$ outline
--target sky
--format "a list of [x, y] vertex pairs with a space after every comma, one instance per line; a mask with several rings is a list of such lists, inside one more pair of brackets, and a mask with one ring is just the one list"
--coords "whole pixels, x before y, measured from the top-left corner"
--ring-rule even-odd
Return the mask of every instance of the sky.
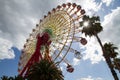
[[[50, 11], [58, 5], [69, 2], [74, 3], [78, 4], [76, 5], [81, 5], [84, 10], [85, 8], [86, 14], [87, 15], [99, 15], [101, 20], [101, 23], [104, 29], [99, 35], [103, 43], [108, 42], [112, 42], [118, 47], [120, 52], [120, 36], [119, 38], [120, 30], [120, 0], [0, 0], [0, 77], [4, 75], [11, 76], [17, 75], [18, 73], [17, 74], [18, 63], [21, 51], [25, 42], [32, 30], [39, 21], [39, 20], [43, 18], [43, 16], [47, 14], [48, 11]], [[87, 37], [88, 43], [84, 48], [85, 48], [84, 54], [81, 60], [77, 60], [76, 58], [72, 58], [72, 64], [76, 70], [72, 73], [67, 73], [64, 67], [64, 64], [61, 64], [65, 80], [113, 80], [113, 78], [107, 65], [102, 56], [102, 53], [100, 47], [97, 42], [95, 37], [90, 37], [92, 38]], [[119, 77], [120, 76], [120, 72], [117, 72]], [[80, 47], [79, 44], [78, 47]]]

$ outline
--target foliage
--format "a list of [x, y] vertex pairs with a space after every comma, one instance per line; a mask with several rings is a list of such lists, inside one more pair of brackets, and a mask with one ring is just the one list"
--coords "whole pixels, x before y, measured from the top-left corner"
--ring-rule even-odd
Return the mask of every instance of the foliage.
[[104, 46], [106, 57], [115, 58], [118, 54], [115, 50], [119, 48], [115, 47], [112, 43], [105, 43]]
[[49, 61], [44, 59], [42, 60], [38, 63], [36, 63], [32, 66], [31, 67], [29, 71], [28, 70], [28, 74], [27, 79], [30, 80], [65, 80], [63, 78], [62, 71], [55, 65], [53, 61]]
[[[98, 33], [100, 33], [103, 29], [103, 27], [101, 25], [99, 16], [94, 16], [90, 17], [85, 15], [84, 17], [83, 15], [83, 21], [81, 22], [80, 23], [81, 26], [83, 26], [82, 33], [86, 33], [84, 34], [87, 35], [91, 37], [91, 36], [95, 36], [97, 39], [97, 40], [99, 43], [102, 49], [103, 55], [103, 56], [105, 59], [108, 66], [109, 67], [112, 74], [115, 80], [119, 80], [116, 72], [114, 69], [118, 69], [120, 72], [120, 66], [119, 68], [120, 64], [120, 61], [119, 63], [120, 59], [118, 59], [116, 58], [118, 54], [115, 50], [118, 48], [112, 45], [114, 44], [110, 43], [105, 43], [103, 46], [102, 43], [99, 37], [98, 38]], [[85, 22], [88, 22], [88, 25], [84, 25]]]
[[2, 76], [1, 79], [4, 80], [9, 80], [9, 77], [7, 76]]
[[118, 57], [117, 59], [118, 52], [115, 51], [119, 48], [115, 47], [112, 43], [105, 43], [104, 46], [105, 54], [106, 58], [110, 58], [112, 62], [113, 68], [119, 70], [120, 72], [120, 59]]
[[119, 58], [115, 58], [114, 61], [114, 68], [118, 70], [119, 70], [120, 73], [120, 59]]
[[[82, 25], [83, 27], [82, 33], [86, 33], [84, 34], [87, 35], [91, 37], [92, 36], [102, 31], [103, 29], [100, 22], [99, 16], [95, 16], [91, 17], [85, 15], [84, 17], [83, 15], [83, 20], [84, 21], [80, 22], [81, 27]], [[84, 23], [84, 22], [88, 22], [89, 25], [85, 26]]]
[[6, 76], [2, 76], [1, 79], [2, 80], [24, 80], [23, 77], [19, 76], [11, 77]]

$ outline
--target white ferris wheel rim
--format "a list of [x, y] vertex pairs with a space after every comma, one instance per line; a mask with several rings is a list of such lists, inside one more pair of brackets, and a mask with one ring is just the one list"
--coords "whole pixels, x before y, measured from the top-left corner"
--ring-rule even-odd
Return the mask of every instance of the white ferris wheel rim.
[[[29, 40], [28, 38], [25, 44], [25, 48], [24, 46], [23, 52], [20, 59], [19, 63], [20, 65], [19, 64], [19, 69], [22, 69], [18, 72], [21, 72], [22, 70], [25, 66], [25, 65], [28, 61], [32, 54], [34, 53], [36, 41], [36, 37], [38, 33], [42, 33], [43, 30], [47, 28], [50, 29], [52, 29], [54, 37], [52, 38], [52, 42], [50, 46], [50, 54], [52, 58], [54, 61], [58, 58], [60, 58], [60, 59], [59, 63], [60, 62], [64, 61], [65, 63], [69, 63], [67, 59], [65, 59], [65, 57], [69, 51], [73, 51], [73, 52], [75, 51], [71, 46], [73, 42], [73, 40], [76, 40], [76, 42], [78, 38], [74, 37], [76, 36], [74, 35], [78, 33], [82, 31], [81, 30], [79, 26], [80, 26], [79, 22], [81, 18], [84, 15], [82, 14], [81, 13], [82, 9], [78, 10], [78, 11], [77, 13], [77, 8], [79, 5], [74, 6], [76, 7], [70, 6], [72, 7], [66, 6], [66, 7], [62, 5], [60, 8], [56, 7], [58, 8], [54, 9], [46, 16], [44, 18], [36, 27], [30, 35]], [[60, 51], [56, 54], [55, 50], [59, 50]], [[62, 52], [64, 50], [66, 51], [63, 55]], [[56, 57], [53, 57], [54, 56]]]

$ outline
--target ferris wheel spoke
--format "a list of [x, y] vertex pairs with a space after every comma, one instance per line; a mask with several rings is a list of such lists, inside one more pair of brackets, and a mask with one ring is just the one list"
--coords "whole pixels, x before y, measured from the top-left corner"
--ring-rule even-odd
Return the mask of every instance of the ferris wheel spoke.
[[[67, 51], [69, 47], [66, 45], [65, 44], [65, 49], [64, 47], [63, 51]], [[70, 47], [69, 52], [74, 53], [75, 51], [72, 47], [71, 49]], [[57, 49], [57, 50], [61, 50], [61, 47], [60, 47], [58, 48]], [[59, 46], [53, 45], [51, 46], [56, 47], [57, 47]], [[60, 45], [63, 46], [63, 44]]]
[[[53, 53], [55, 54], [53, 54], [56, 58], [57, 56], [57, 52], [58, 54], [59, 50], [55, 50], [54, 46], [52, 52]], [[66, 58], [62, 60], [67, 64], [70, 64], [68, 60]], [[62, 52], [58, 58], [61, 59], [62, 59]], [[54, 51], [53, 52], [53, 50], [54, 50]], [[59, 61], [58, 60], [58, 62], [59, 62]]]
[[[71, 40], [73, 37], [73, 41], [78, 42], [80, 42], [81, 37], [77, 37], [77, 36], [72, 37], [71, 33], [68, 39]], [[62, 38], [58, 35], [57, 37], [59, 37], [59, 39], [57, 39], [57, 41], [62, 40], [64, 39]], [[64, 37], [66, 37], [65, 35]], [[68, 41], [67, 43], [69, 43]]]
[[[72, 44], [73, 40], [72, 38], [72, 41], [71, 41], [67, 51], [66, 52], [60, 62], [62, 62], [62, 61], [66, 56], [67, 55], [70, 48]], [[75, 29], [74, 27], [73, 34], [72, 36], [74, 37], [75, 33]]]
[[[56, 25], [57, 27], [56, 31], [62, 29], [60, 28], [67, 29], [64, 27], [67, 27], [67, 25], [69, 30], [69, 26], [71, 24], [65, 21], [60, 23], [59, 23]], [[57, 23], [57, 22], [56, 21], [56, 23]], [[59, 24], [59, 25], [58, 26], [58, 24]]]
[[[62, 14], [59, 14], [60, 16], [54, 18], [54, 17], [50, 19], [53, 21], [55, 21], [55, 24], [57, 21], [57, 23], [61, 21], [64, 23], [66, 22], [62, 20], [67, 20], [62, 16], [60, 15]], [[60, 24], [61, 23], [57, 24], [60, 25]]]
[[[65, 25], [65, 22], [62, 22], [60, 26], [58, 25], [59, 23], [58, 22], [52, 22], [54, 26], [58, 26], [58, 28], [52, 31], [57, 31], [57, 29], [58, 29], [63, 27], [61, 27], [62, 25]], [[54, 24], [54, 23], [58, 23], [58, 24]], [[51, 22], [50, 22], [51, 23]], [[64, 23], [64, 24], [63, 24]], [[67, 23], [68, 24], [68, 23]], [[52, 25], [51, 26], [52, 26]], [[67, 25], [66, 25], [67, 26]], [[58, 31], [59, 31], [59, 30]]]
[[63, 50], [67, 51], [67, 50], [72, 53], [76, 53], [74, 52], [78, 51], [70, 47], [69, 49], [69, 46], [64, 44], [60, 42], [58, 42], [59, 44], [64, 45], [65, 45], [65, 48]]
[[[60, 13], [59, 11], [59, 15], [57, 12], [56, 15], [52, 16], [51, 16], [50, 20], [52, 21], [56, 21], [59, 22], [66, 19], [65, 18], [64, 15], [65, 17], [66, 13]], [[61, 14], [62, 14], [62, 15], [61, 16]]]
[[[63, 45], [63, 48], [62, 46], [61, 50], [57, 56], [54, 60], [56, 60], [58, 56], [59, 56], [63, 49], [64, 49], [65, 45]], [[66, 40], [64, 44], [66, 44], [67, 40]]]
[[[57, 34], [56, 38], [57, 37], [58, 37], [67, 33], [68, 33], [69, 30], [66, 30], [61, 33]], [[81, 29], [76, 29], [75, 34], [82, 32], [81, 31]], [[72, 36], [74, 33], [75, 32], [71, 32], [70, 35]], [[72, 27], [72, 29], [73, 29], [73, 28]]]
[[[61, 50], [57, 56], [54, 60], [56, 60], [58, 56], [59, 56], [63, 49], [64, 49], [65, 45], [64, 44]], [[64, 59], [65, 57], [67, 54], [67, 53], [64, 55]], [[67, 50], [68, 53], [69, 50]], [[62, 58], [61, 62], [63, 60]], [[68, 40], [68, 35], [67, 38]], [[71, 47], [71, 42], [70, 45]], [[73, 35], [74, 35], [74, 34], [73, 33]], [[67, 43], [67, 40], [66, 41]], [[70, 47], [69, 48], [70, 50]]]
[[[76, 50], [75, 50], [71, 48], [70, 47], [69, 51], [75, 54], [76, 52], [80, 52]], [[66, 46], [67, 47], [63, 49], [66, 51], [68, 51], [69, 46]], [[52, 45], [52, 46], [55, 50], [55, 47], [58, 47], [56, 45]], [[63, 59], [62, 58], [60, 62], [65, 58], [64, 56]], [[59, 47], [57, 50], [61, 50]], [[64, 53], [67, 54], [69, 52]], [[54, 54], [55, 54], [55, 53], [54, 52]], [[61, 54], [60, 53], [60, 55], [61, 55]], [[57, 56], [56, 55], [56, 57], [57, 57]]]
[[[63, 57], [62, 52], [59, 57], [57, 58], [62, 59], [64, 60], [62, 61], [68, 65], [69, 64], [70, 66], [70, 62], [65, 58], [63, 59], [62, 55]], [[59, 52], [59, 50], [55, 50], [54, 46], [53, 49], [55, 51], [51, 51], [55, 54], [52, 54], [56, 57], [57, 57], [57, 53]], [[57, 61], [57, 64], [60, 64], [60, 61]], [[56, 51], [57, 51], [57, 52], [56, 52]]]
[[24, 67], [27, 62], [28, 62], [29, 58], [25, 58], [21, 60], [20, 63], [22, 63], [20, 66]]
[[[63, 45], [63, 48], [62, 46], [61, 50], [57, 56], [54, 60], [56, 60], [58, 56], [59, 56], [63, 49], [64, 49], [65, 45]], [[66, 44], [66, 43], [68, 39], [68, 35], [67, 38], [64, 44]]]
[[80, 39], [83, 37], [79, 37], [76, 36], [72, 37], [69, 38], [72, 39], [73, 38], [73, 41], [80, 42]]
[[[58, 28], [62, 28], [61, 27], [57, 28], [56, 32], [58, 30], [59, 32], [60, 29]], [[69, 25], [67, 22], [66, 27]], [[80, 32], [80, 31], [81, 30], [77, 31]], [[75, 27], [78, 28], [80, 27]], [[58, 26], [57, 24], [56, 26]], [[60, 26], [62, 26], [61, 24]], [[57, 22], [56, 21], [56, 23], [57, 23]], [[65, 26], [65, 23], [64, 24]]]

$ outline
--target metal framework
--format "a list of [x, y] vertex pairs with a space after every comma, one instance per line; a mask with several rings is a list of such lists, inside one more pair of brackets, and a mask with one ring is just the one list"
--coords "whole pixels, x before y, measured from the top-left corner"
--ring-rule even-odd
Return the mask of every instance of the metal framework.
[[[47, 17], [46, 14], [42, 20], [40, 20], [39, 24], [37, 24], [35, 29], [33, 29], [33, 30], [28, 39], [27, 39], [21, 54], [19, 64], [18, 71], [23, 77], [26, 74], [27, 70], [27, 65], [30, 59], [33, 60], [32, 56], [34, 55], [37, 47], [36, 47], [38, 39], [36, 38], [39, 33], [41, 37], [43, 35], [43, 31], [46, 29], [47, 29], [51, 30], [53, 34], [52, 35], [50, 39], [52, 41], [50, 45], [49, 46], [49, 55], [53, 61], [56, 61], [59, 57], [59, 65], [62, 61], [64, 62], [68, 65], [67, 68], [72, 68], [71, 67], [71, 66], [67, 59], [65, 58], [68, 53], [71, 52], [76, 54], [77, 55], [81, 53], [70, 46], [75, 42], [82, 42], [83, 46], [84, 45], [87, 43], [85, 39], [84, 41], [83, 38], [79, 36], [79, 37], [75, 35], [79, 33], [80, 33], [82, 29], [80, 26], [81, 17], [84, 15], [85, 11], [86, 10], [82, 9], [80, 5], [76, 5], [75, 3], [69, 3], [65, 4], [59, 5], [57, 7], [52, 9], [52, 11], [48, 12]], [[44, 51], [45, 53], [44, 46], [41, 46], [40, 53], [43, 58], [44, 56]], [[72, 72], [73, 70], [69, 71], [71, 70], [68, 69], [69, 72]], [[26, 70], [24, 70], [25, 68], [26, 66]], [[64, 54], [63, 52], [64, 50]]]

